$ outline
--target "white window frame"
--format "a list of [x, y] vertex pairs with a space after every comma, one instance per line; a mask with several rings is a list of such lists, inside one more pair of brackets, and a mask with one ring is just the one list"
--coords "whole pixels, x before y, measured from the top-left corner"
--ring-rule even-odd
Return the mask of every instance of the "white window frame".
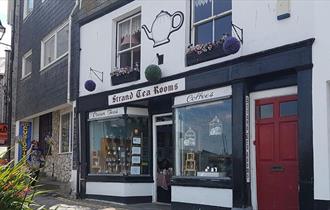
[[26, 61], [27, 57], [32, 56], [32, 49], [30, 50], [26, 53], [24, 55], [22, 58], [22, 72], [21, 79], [23, 79], [27, 77], [32, 74], [32, 70], [31, 68], [31, 72], [30, 72], [26, 74]]
[[[58, 32], [60, 32], [63, 28], [67, 26], [70, 27], [69, 22], [67, 21], [51, 33], [46, 36], [41, 42], [41, 54], [40, 71], [41, 71], [47, 68], [53, 64], [67, 55], [68, 55], [69, 47], [69, 46], [68, 47], [68, 50], [60, 56], [58, 58], [57, 51], [57, 40]], [[44, 63], [45, 43], [53, 37], [55, 37], [55, 39], [54, 53], [55, 57], [53, 61], [46, 65], [44, 65]], [[69, 37], [70, 35], [70, 33], [69, 32]], [[69, 45], [69, 41], [68, 42], [68, 44]], [[67, 38], [69, 39], [70, 37]], [[70, 28], [69, 29], [70, 31]]]
[[[23, 19], [26, 19], [32, 12], [34, 8], [34, 0], [24, 0], [23, 11]], [[28, 1], [32, 1], [32, 10], [28, 12], [27, 10], [28, 8]]]
[[[119, 33], [119, 25], [122, 23], [128, 21], [126, 20], [130, 20], [130, 33], [131, 35], [132, 23], [132, 19], [136, 17], [140, 16], [140, 21], [141, 19], [141, 12], [139, 12], [133, 15], [123, 19], [117, 22], [116, 27], [117, 34], [116, 43], [116, 67], [119, 68], [120, 68], [120, 54], [122, 53], [131, 51], [131, 68], [134, 68], [133, 60], [133, 56], [132, 54], [134, 49], [136, 49], [140, 47], [140, 57], [141, 55], [141, 41], [140, 39], [140, 44], [126, 49], [120, 51], [119, 49], [120, 45], [119, 38], [120, 40]], [[141, 57], [140, 59], [140, 66], [141, 64]]]
[[[191, 9], [192, 13], [191, 20], [191, 44], [192, 42], [195, 46], [196, 45], [195, 40], [195, 32], [196, 26], [209, 22], [212, 22], [212, 42], [214, 42], [215, 26], [215, 20], [230, 15], [232, 15], [232, 9], [229, 10], [215, 15], [213, 14], [214, 12], [214, 1], [217, 1], [215, 0], [211, 0], [212, 2], [212, 9], [211, 7], [212, 12], [212, 16], [209, 17], [205, 19], [203, 19], [195, 23], [194, 20], [195, 11], [194, 6], [196, 0], [192, 0]], [[232, 1], [234, 0], [230, 0]]]
[[[72, 124], [73, 122], [72, 117], [73, 113], [70, 109], [70, 111], [67, 111], [60, 113], [60, 120], [59, 143], [59, 154], [65, 154], [72, 153], [72, 130], [73, 126]], [[70, 118], [69, 116], [69, 122], [70, 120], [69, 125], [69, 151], [67, 152], [62, 152], [62, 146], [61, 148], [62, 144], [62, 119], [63, 115], [67, 115], [65, 114], [69, 114]]]

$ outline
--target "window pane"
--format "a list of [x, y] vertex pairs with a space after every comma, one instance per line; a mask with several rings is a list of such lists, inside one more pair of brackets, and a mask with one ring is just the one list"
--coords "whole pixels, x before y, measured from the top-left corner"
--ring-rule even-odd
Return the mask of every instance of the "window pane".
[[132, 27], [131, 32], [132, 30], [131, 34], [132, 34], [131, 38], [132, 46], [135, 46], [140, 44], [141, 32], [141, 16], [137, 16], [132, 19]]
[[280, 114], [282, 117], [287, 116], [297, 115], [297, 101], [288, 101], [290, 102], [286, 102], [280, 103]]
[[257, 112], [259, 119], [272, 118], [273, 116], [273, 104], [266, 104], [268, 105], [263, 105], [259, 106], [259, 110], [257, 110]]
[[176, 109], [176, 146], [178, 149], [176, 155], [176, 173], [180, 176], [195, 176], [218, 177], [225, 177], [229, 180], [232, 176], [232, 160], [231, 156], [232, 152], [232, 128], [231, 99], [227, 99], [220, 101], [210, 103], [179, 108]]
[[231, 25], [232, 15], [228, 15], [228, 16], [223, 17], [215, 20], [215, 40], [219, 40], [224, 34], [231, 35], [232, 33], [231, 34], [232, 29]]
[[119, 24], [119, 50], [123, 50], [129, 48], [130, 48], [130, 20], [128, 20], [124, 22]]
[[232, 0], [214, 0], [214, 13], [215, 15], [218, 14], [225, 12], [232, 9]]
[[57, 37], [57, 57], [59, 57], [68, 51], [68, 45], [69, 31], [69, 27], [67, 24], [65, 27], [58, 32]]
[[201, 44], [205, 43], [212, 42], [212, 22], [209, 22], [198, 26], [196, 26], [195, 31], [195, 44]]
[[44, 66], [45, 66], [50, 63], [55, 59], [54, 51], [55, 45], [55, 36], [53, 36], [53, 37], [49, 39], [49, 40], [45, 42], [44, 47]]
[[120, 68], [131, 68], [131, 51], [127, 51], [127, 52], [122, 53], [118, 56], [120, 56]]
[[32, 0], [27, 0], [28, 2], [28, 10], [31, 11], [33, 10], [33, 5], [34, 1]]
[[199, 21], [207, 18], [211, 16], [212, 16], [212, 0], [194, 0], [194, 22], [198, 22]]
[[133, 50], [133, 68], [135, 68], [139, 69], [140, 67], [140, 47], [139, 47]]
[[68, 113], [61, 116], [61, 152], [69, 152], [70, 150], [69, 146], [70, 144], [70, 113]]
[[128, 117], [126, 123], [124, 118], [114, 118], [101, 121], [94, 121], [90, 122], [90, 174], [105, 174], [128, 175], [144, 175], [149, 174], [149, 160], [150, 156], [148, 134], [148, 117]]
[[25, 76], [31, 73], [32, 71], [32, 54], [30, 55], [29, 56], [25, 58], [24, 74], [23, 76]]

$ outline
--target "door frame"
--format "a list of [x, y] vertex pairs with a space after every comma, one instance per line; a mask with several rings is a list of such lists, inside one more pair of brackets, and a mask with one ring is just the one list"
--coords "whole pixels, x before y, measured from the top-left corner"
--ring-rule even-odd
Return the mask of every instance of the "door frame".
[[298, 90], [297, 86], [289, 86], [291, 87], [280, 88], [261, 91], [253, 92], [250, 93], [250, 111], [249, 109], [250, 126], [249, 124], [250, 130], [250, 163], [251, 169], [250, 167], [251, 179], [251, 199], [252, 209], [254, 210], [258, 210], [257, 196], [257, 192], [256, 163], [256, 152], [255, 145], [252, 143], [256, 140], [255, 137], [255, 101], [261, 99], [276, 97], [292, 95], [296, 95], [298, 94]]
[[171, 112], [169, 113], [157, 114], [152, 116], [152, 124], [153, 142], [153, 181], [154, 179], [153, 189], [152, 202], [157, 202], [157, 126], [169, 125], [173, 125], [173, 118], [172, 120], [159, 122], [156, 121], [157, 117], [169, 116], [173, 116], [173, 113]]

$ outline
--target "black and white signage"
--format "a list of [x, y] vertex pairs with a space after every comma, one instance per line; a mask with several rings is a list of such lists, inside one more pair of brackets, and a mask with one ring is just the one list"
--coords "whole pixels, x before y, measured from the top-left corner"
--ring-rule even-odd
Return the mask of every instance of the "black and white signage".
[[119, 104], [148, 98], [169, 94], [185, 90], [185, 79], [183, 78], [181, 79], [175, 80], [158, 84], [141, 88], [116, 94], [110, 95], [108, 97], [108, 104], [111, 105]]
[[91, 112], [89, 114], [89, 120], [96, 120], [103, 119], [107, 118], [120, 116], [124, 114], [124, 107], [119, 107], [121, 108], [116, 108], [103, 110], [99, 111]]
[[231, 86], [227, 86], [221, 88], [213, 89], [189, 94], [176, 97], [175, 98], [174, 105], [183, 105], [206, 101], [211, 100], [218, 99], [232, 95], [232, 90]]

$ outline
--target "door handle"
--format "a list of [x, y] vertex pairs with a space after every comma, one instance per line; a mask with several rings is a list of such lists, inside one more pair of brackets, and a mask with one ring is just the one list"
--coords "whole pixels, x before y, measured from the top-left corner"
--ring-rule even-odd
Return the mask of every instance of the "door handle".
[[283, 172], [284, 171], [284, 167], [281, 165], [274, 165], [271, 167], [271, 171], [274, 172]]

